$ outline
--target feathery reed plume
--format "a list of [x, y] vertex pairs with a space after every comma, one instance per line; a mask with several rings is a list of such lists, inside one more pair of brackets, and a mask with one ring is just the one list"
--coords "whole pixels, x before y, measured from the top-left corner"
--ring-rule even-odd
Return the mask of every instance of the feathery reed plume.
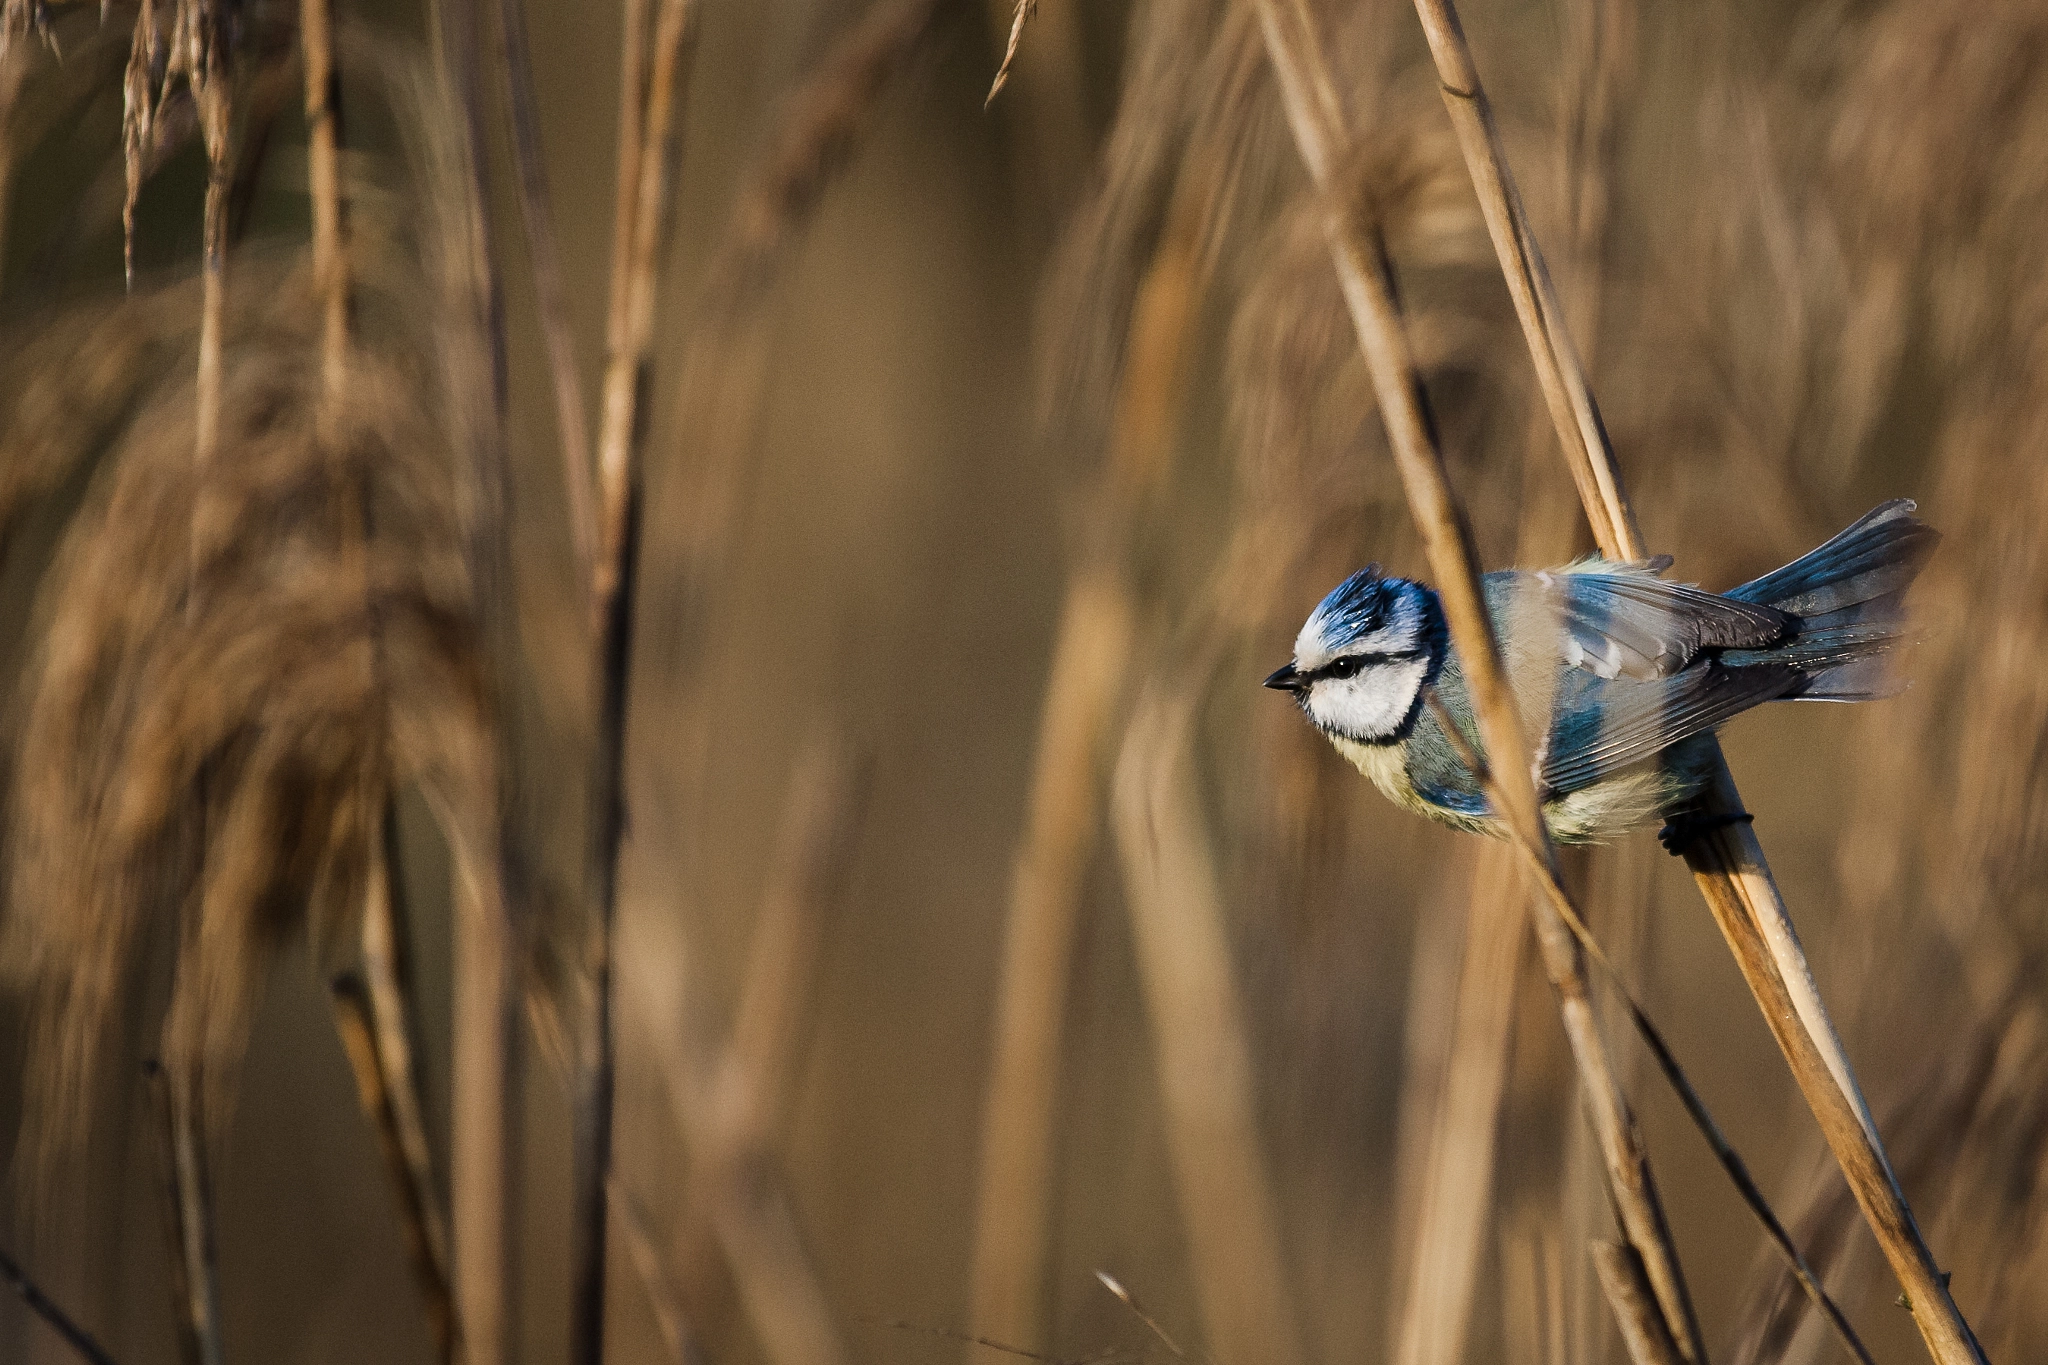
[[[1933, 1357], [1947, 1365], [1984, 1359], [1916, 1226], [1809, 969], [1753, 829], [1739, 821], [1711, 831], [1687, 849], [1687, 860], [1758, 1001], [1902, 1285], [1918, 1308], [1914, 1316]], [[1417, 0], [1417, 7], [1470, 168], [1566, 453], [1602, 549], [1616, 560], [1641, 559], [1643, 548], [1593, 396], [1506, 165], [1482, 85], [1450, 0]], [[1738, 815], [1744, 808], [1725, 764], [1719, 762], [1704, 805], [1709, 814]]]
[[[319, 405], [316, 339], [281, 318], [239, 336], [225, 402], [236, 461], [204, 476], [224, 530], [189, 592], [162, 562], [183, 543], [203, 477], [169, 450], [168, 423], [192, 410], [189, 391], [175, 386], [142, 407], [69, 534], [49, 584], [16, 773], [16, 936], [47, 1006], [36, 1065], [55, 1136], [77, 1132], [85, 1078], [138, 933], [157, 914], [197, 915], [199, 954], [166, 1023], [170, 1069], [205, 1065], [214, 1123], [224, 1118], [227, 1080], [268, 946], [309, 907], [317, 942], [331, 943], [336, 900], [356, 878], [362, 822], [356, 768], [366, 733], [388, 733], [405, 769], [425, 775], [480, 725], [464, 580], [445, 555], [454, 528], [431, 397], [385, 356], [359, 357], [336, 420], [333, 460], [310, 430]], [[385, 513], [369, 551], [367, 610], [326, 512], [333, 463], [345, 467]], [[392, 663], [392, 698], [369, 693], [357, 652], [374, 629]], [[219, 838], [195, 849], [179, 815], [200, 777]], [[279, 281], [311, 313], [305, 275]]]
[[[1586, 1090], [1621, 1222], [1644, 1267], [1670, 1335], [1685, 1361], [1703, 1360], [1700, 1335], [1633, 1118], [1616, 1083], [1592, 1014], [1581, 950], [1567, 925], [1578, 917], [1561, 885], [1537, 804], [1530, 756], [1478, 586], [1476, 555], [1448, 481], [1392, 292], [1383, 242], [1333, 207], [1327, 220], [1331, 253], [1364, 350], [1403, 482], [1437, 580], [1458, 652], [1468, 672], [1500, 808], [1543, 895], [1536, 899], [1538, 937]], [[1346, 140], [1345, 120], [1311, 19], [1301, 4], [1262, 0], [1258, 12], [1298, 147], [1315, 181], [1326, 186]]]
[[61, 1337], [90, 1365], [114, 1365], [113, 1360], [90, 1334], [50, 1299], [20, 1265], [4, 1251], [0, 1251], [0, 1275], [33, 1313]]
[[[679, 148], [685, 87], [697, 16], [695, 0], [663, 0], [653, 36], [652, 57], [637, 147], [621, 146], [620, 155], [638, 155], [627, 253], [613, 264], [625, 281], [614, 286], [614, 301], [624, 310], [614, 332], [620, 348], [608, 355], [598, 450], [596, 556], [589, 586], [595, 647], [592, 660], [597, 711], [588, 798], [585, 951], [592, 1015], [574, 1085], [575, 1199], [572, 1352], [581, 1365], [599, 1365], [603, 1358], [608, 1184], [612, 1170], [616, 1059], [612, 950], [619, 869], [626, 821], [624, 752], [638, 566], [647, 400], [659, 264], [672, 212], [672, 185]], [[637, 34], [628, 32], [627, 62], [634, 62]]]
[[[1209, 1352], [1223, 1365], [1255, 1361], [1294, 1365], [1305, 1358], [1281, 1247], [1277, 1209], [1257, 1130], [1254, 1072], [1226, 939], [1216, 875], [1195, 799], [1196, 784], [1186, 749], [1195, 693], [1155, 681], [1137, 703], [1115, 770], [1112, 816], [1144, 995], [1151, 1023], [1175, 1182], [1187, 1231]], [[1168, 676], [1205, 678], [1208, 669], [1191, 665]]]
[[[356, 297], [373, 330], [363, 349], [333, 366], [324, 283], [290, 261], [246, 255], [240, 269], [253, 288], [222, 308], [221, 458], [202, 471], [192, 461], [191, 285], [100, 307], [67, 344], [88, 346], [122, 325], [147, 334], [87, 375], [52, 379], [47, 410], [32, 403], [13, 414], [44, 454], [23, 496], [112, 439], [44, 584], [36, 650], [25, 673], [13, 797], [15, 824], [10, 955], [35, 989], [26, 1159], [50, 1163], [80, 1133], [106, 1027], [123, 1012], [118, 991], [154, 922], [171, 920], [183, 945], [163, 1033], [165, 1107], [177, 1129], [172, 1165], [189, 1193], [229, 1114], [235, 1064], [271, 949], [303, 925], [321, 956], [331, 955], [361, 906], [365, 857], [384, 798], [364, 777], [385, 767], [422, 786], [450, 818], [474, 825], [476, 754], [491, 726], [469, 574], [462, 563], [462, 501], [452, 460], [460, 316], [422, 323], [410, 305], [445, 282], [440, 162], [416, 158], [401, 192], [383, 199], [418, 211], [371, 223]], [[373, 55], [399, 123], [431, 145], [439, 106], [412, 101], [418, 80], [403, 55], [378, 48]], [[204, 1230], [193, 1213], [180, 1240], [203, 1250]], [[188, 1300], [203, 1302], [210, 1291], [187, 1264]], [[202, 498], [209, 522], [195, 547], [191, 528]], [[372, 513], [352, 528], [337, 523], [351, 507]], [[380, 676], [363, 665], [374, 650], [386, 661]]]

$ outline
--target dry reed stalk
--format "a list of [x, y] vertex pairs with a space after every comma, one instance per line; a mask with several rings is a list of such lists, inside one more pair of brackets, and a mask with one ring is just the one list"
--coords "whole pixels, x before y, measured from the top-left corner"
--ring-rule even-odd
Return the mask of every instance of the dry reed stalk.
[[839, 908], [866, 811], [871, 765], [836, 739], [818, 742], [798, 760], [768, 881], [756, 920], [732, 1027], [731, 1058], [752, 1080], [761, 1126], [771, 1134], [782, 1133], [796, 1097], [801, 1062], [809, 1036], [820, 958]]
[[372, 1036], [406, 1186], [401, 1210], [418, 1225], [412, 1230], [421, 1258], [415, 1275], [423, 1287], [441, 1358], [454, 1361], [460, 1348], [449, 1284], [449, 1237], [425, 1123], [416, 1058], [417, 1014], [405, 954], [405, 917], [400, 915], [394, 854], [396, 817], [387, 791], [379, 824], [367, 846], [361, 943]]
[[1009, 0], [985, 0], [990, 37], [1003, 49], [1002, 64], [1018, 149], [1017, 203], [1041, 210], [1037, 223], [1049, 229], [1057, 225], [1072, 205], [1074, 182], [1087, 171], [1091, 146], [1082, 87], [1081, 42], [1076, 26], [1075, 7], [1069, 0], [1056, 0], [1048, 7], [1033, 0], [1030, 42], [1011, 41], [1017, 15]]
[[209, 1163], [199, 1106], [203, 1087], [195, 1065], [167, 1070], [165, 1091], [178, 1252], [182, 1264], [183, 1310], [200, 1365], [223, 1365]]
[[659, 488], [657, 521], [666, 529], [658, 560], [648, 565], [649, 591], [670, 604], [672, 628], [649, 643], [662, 656], [650, 665], [673, 680], [665, 697], [649, 699], [675, 719], [658, 721], [676, 733], [667, 767], [693, 808], [712, 798], [702, 787], [714, 725], [706, 663], [716, 653], [718, 587], [734, 548], [758, 443], [754, 437], [773, 370], [776, 285], [793, 261], [833, 182], [847, 166], [892, 84], [929, 42], [944, 8], [934, 0], [888, 0], [869, 6], [839, 33], [779, 109], [739, 187], [718, 243], [705, 266], [682, 347], [673, 397], [673, 428], [687, 447], [670, 463], [675, 472]]
[[983, 1120], [969, 1314], [970, 1333], [1028, 1347], [1041, 1337], [1058, 1089], [1073, 950], [1086, 874], [1101, 821], [1103, 744], [1123, 691], [1136, 636], [1134, 596], [1124, 561], [1138, 503], [1168, 470], [1201, 291], [1196, 223], [1203, 196], [1189, 175], [1170, 209], [1168, 226], [1137, 291], [1101, 493], [1062, 606], [1042, 708], [1026, 822], [1013, 865]]
[[114, 1365], [114, 1361], [90, 1334], [51, 1300], [19, 1264], [4, 1251], [0, 1251], [0, 1277], [21, 1299], [26, 1307], [61, 1337], [90, 1365]]
[[[1538, 808], [1531, 758], [1481, 594], [1475, 553], [1451, 490], [1396, 304], [1381, 242], [1334, 205], [1327, 219], [1332, 258], [1361, 343], [1407, 495], [1443, 600], [1455, 647], [1465, 667], [1502, 814], [1542, 895], [1535, 898], [1537, 935], [1582, 1079], [1622, 1227], [1644, 1263], [1668, 1330], [1687, 1362], [1705, 1359], [1700, 1335], [1639, 1135], [1597, 1029], [1581, 950], [1567, 923], [1577, 916], [1557, 877], [1555, 860]], [[1259, 17], [1298, 149], [1318, 186], [1328, 186], [1346, 142], [1345, 119], [1312, 21], [1300, 0], [1259, 0]]]
[[1613, 1312], [1631, 1360], [1666, 1365], [1677, 1365], [1683, 1359], [1669, 1334], [1639, 1255], [1628, 1244], [1596, 1241], [1589, 1247], [1602, 1289]]
[[1641, 540], [1615, 468], [1610, 445], [1554, 287], [1529, 228], [1526, 211], [1505, 160], [1491, 109], [1450, 0], [1415, 0], [1436, 66], [1440, 85], [1527, 342], [1536, 360], [1539, 382], [1584, 504], [1604, 510], [1606, 524], [1625, 528], [1630, 541]]
[[563, 467], [565, 502], [578, 585], [593, 582], [596, 532], [590, 443], [585, 402], [571, 333], [535, 92], [524, 0], [498, 0], [496, 11], [501, 61], [498, 72], [511, 116], [512, 148], [519, 181], [520, 203], [541, 328], [546, 343], [555, 396], [558, 444]]
[[[202, 266], [204, 284], [199, 339], [196, 457], [203, 467], [214, 459], [219, 443], [226, 292], [227, 217], [232, 176], [230, 166], [231, 108], [224, 69], [213, 69], [195, 92], [201, 136], [207, 154], [208, 174], [203, 213]], [[225, 63], [209, 49], [205, 64]]]
[[609, 1187], [608, 1194], [620, 1234], [631, 1257], [665, 1346], [677, 1365], [689, 1365], [702, 1358], [681, 1291], [673, 1282], [645, 1209], [629, 1189], [615, 1176]]
[[494, 870], [484, 857], [463, 859], [455, 915], [451, 1024], [453, 1038], [450, 1094], [452, 1278], [462, 1356], [467, 1365], [506, 1365], [516, 1357], [514, 1280], [518, 1266], [516, 1213], [519, 1127], [521, 1112], [518, 955]]
[[[452, 1363], [457, 1347], [454, 1306], [450, 1294], [448, 1234], [435, 1183], [413, 1056], [414, 1012], [402, 962], [403, 936], [396, 917], [388, 763], [382, 744], [365, 744], [360, 799], [378, 814], [361, 827], [361, 947], [367, 983], [353, 996], [337, 988], [334, 997], [366, 1113], [381, 1138], [416, 1280], [427, 1308], [437, 1356]], [[339, 165], [341, 138], [340, 75], [335, 59], [332, 0], [302, 0], [300, 25], [309, 145], [314, 289], [321, 302], [320, 391], [315, 431], [334, 471], [331, 491], [343, 545], [344, 571], [359, 585], [368, 622], [361, 646], [366, 696], [387, 696], [368, 562], [367, 488], [350, 474], [341, 444], [350, 362], [353, 292]], [[357, 1055], [359, 1045], [369, 1048], [367, 1063]]]
[[1390, 1344], [1390, 1359], [1398, 1365], [1452, 1365], [1461, 1360], [1492, 1190], [1499, 1112], [1506, 1085], [1516, 976], [1522, 959], [1524, 891], [1510, 850], [1488, 846], [1480, 851], [1470, 890], [1462, 955], [1456, 987], [1451, 1040], [1417, 1182], [1414, 1245], [1405, 1259], [1406, 1290]]
[[1015, 0], [1004, 53], [985, 100], [985, 108], [990, 105], [1008, 82], [1012, 66], [1017, 57], [1025, 27], [1038, 10], [1039, 0]]
[[[226, 264], [229, 194], [232, 181], [232, 99], [228, 84], [226, 38], [207, 0], [181, 0], [173, 18], [172, 50], [185, 49], [185, 69], [199, 115], [199, 129], [208, 162], [202, 233], [202, 292], [196, 372], [195, 489], [190, 542], [191, 616], [199, 595], [199, 564], [212, 553], [214, 529], [209, 523], [209, 474], [219, 450], [227, 299]], [[204, 1087], [198, 1063], [186, 1062], [170, 1068], [167, 1087], [178, 1211], [192, 1328], [202, 1365], [222, 1365], [214, 1228], [201, 1099]], [[207, 786], [203, 777], [199, 789], [202, 822], [206, 819]], [[149, 25], [147, 2], [137, 29]], [[192, 934], [181, 952], [198, 950]]]
[[[677, 1118], [688, 1123], [694, 1150], [702, 1154], [702, 1177], [709, 1196], [708, 1213], [763, 1356], [774, 1365], [850, 1365], [851, 1360], [819, 1276], [806, 1251], [801, 1228], [764, 1135], [754, 1126], [755, 1104], [747, 1094], [750, 1084], [737, 1067], [729, 1064], [694, 1096], [684, 1098], [675, 1090]], [[693, 1113], [706, 1116], [691, 1123]]]
[[[207, 191], [201, 231], [201, 295], [195, 411], [195, 493], [189, 513], [187, 621], [198, 613], [200, 565], [213, 555], [213, 509], [206, 496], [221, 437], [221, 358], [227, 326], [227, 197], [233, 181], [233, 109], [223, 17], [208, 0], [177, 0], [164, 34], [164, 19], [147, 0], [136, 17], [127, 70], [123, 135], [129, 168], [129, 202], [125, 211], [127, 273], [133, 281], [133, 225], [143, 149], [152, 143], [152, 120], [167, 83], [182, 75], [199, 114], [199, 134], [207, 152]], [[203, 1365], [220, 1364], [219, 1299], [213, 1262], [213, 1223], [201, 1109], [203, 1081], [197, 1060], [180, 1057], [168, 1070], [166, 1092], [180, 1253], [184, 1262], [186, 1312]], [[180, 974], [193, 970], [183, 959], [197, 954], [197, 933], [188, 919], [180, 944]], [[203, 820], [211, 803], [203, 779], [197, 795]]]
[[[1417, 1199], [1426, 1213], [1418, 1222], [1406, 1297], [1392, 1342], [1399, 1365], [1451, 1365], [1462, 1358], [1483, 1243], [1483, 1223], [1492, 1195], [1495, 1145], [1507, 1078], [1515, 981], [1520, 972], [1524, 900], [1512, 848], [1490, 844], [1481, 849], [1470, 893], [1463, 965], [1454, 995], [1455, 1027]], [[1567, 139], [1558, 172], [1581, 265], [1574, 302], [1584, 330], [1598, 310], [1597, 245], [1605, 230], [1606, 145], [1619, 44], [1598, 1], [1572, 8], [1585, 27], [1571, 50], [1584, 57], [1571, 68], [1564, 118], [1577, 135]], [[1571, 558], [1576, 511], [1539, 446], [1549, 441], [1549, 426], [1534, 418], [1522, 458], [1522, 500], [1516, 563], [1549, 564]], [[1571, 1127], [1573, 1156], [1583, 1126]]]
[[[1957, 1133], [1967, 1133], [1989, 1087], [2007, 1029], [2022, 999], [2016, 991], [1986, 1015], [1960, 1062], [1949, 1052], [1924, 1068], [1916, 1082], [1903, 1087], [1880, 1125], [1894, 1136], [1891, 1146], [1902, 1180], [1923, 1186], [1953, 1162]], [[1738, 1322], [1732, 1359], [1745, 1365], [1781, 1358], [1804, 1319], [1812, 1298], [1799, 1292], [1796, 1273], [1771, 1263], [1754, 1275]], [[1793, 1224], [1798, 1244], [1807, 1248], [1814, 1276], [1824, 1276], [1853, 1250], [1850, 1237], [1857, 1213], [1851, 1189], [1835, 1178], [1831, 1159], [1824, 1156], [1809, 1177]]]
[[[506, 1365], [517, 1355], [519, 1143], [522, 1114], [521, 960], [513, 907], [523, 901], [523, 874], [510, 824], [509, 793], [517, 787], [516, 754], [497, 727], [490, 743], [477, 744], [462, 773], [479, 810], [465, 810], [443, 797], [436, 808], [455, 861], [451, 1004], [450, 1191], [451, 1277], [465, 1365]], [[462, 447], [459, 481], [464, 558], [479, 636], [502, 658], [510, 655], [514, 619], [507, 595], [507, 379], [502, 301], [488, 218], [488, 149], [480, 58], [482, 47], [473, 0], [432, 0], [431, 38], [440, 85], [461, 133], [436, 151], [459, 195], [449, 233], [448, 308], [461, 323], [438, 357], [446, 372]], [[480, 688], [492, 703], [497, 691], [487, 679]]]
[[[630, 290], [640, 198], [639, 187], [649, 82], [649, 42], [654, 0], [622, 0], [621, 70], [615, 176], [614, 220], [606, 322], [606, 385], [611, 367], [624, 362], [631, 349], [628, 331]], [[593, 573], [598, 542], [593, 524]]]
[[[663, 0], [655, 32], [637, 148], [622, 146], [621, 156], [638, 151], [627, 253], [613, 265], [625, 278], [613, 291], [624, 313], [615, 323], [619, 348], [608, 357], [598, 450], [596, 559], [589, 585], [595, 646], [592, 662], [597, 710], [589, 794], [585, 969], [592, 988], [592, 1018], [574, 1087], [575, 1195], [571, 1355], [583, 1365], [600, 1365], [603, 1355], [608, 1181], [612, 1170], [616, 1055], [612, 945], [625, 826], [624, 751], [637, 565], [646, 413], [659, 265], [671, 211], [671, 188], [680, 138], [685, 70], [698, 12], [694, 0]], [[629, 28], [627, 62], [632, 64], [637, 34]]]
[[333, 411], [346, 385], [350, 321], [351, 291], [344, 234], [344, 211], [339, 181], [340, 119], [340, 75], [334, 59], [332, 0], [300, 0], [300, 25], [308, 139], [308, 171], [312, 210], [313, 283], [322, 307], [321, 359], [322, 415], [318, 437], [331, 445], [335, 438]]
[[[1299, 1365], [1305, 1356], [1283, 1255], [1278, 1213], [1258, 1134], [1255, 1076], [1228, 947], [1220, 890], [1197, 802], [1198, 783], [1186, 748], [1195, 704], [1192, 690], [1154, 683], [1136, 704], [1116, 766], [1110, 807], [1142, 987], [1152, 1031], [1174, 1180], [1184, 1220], [1209, 1355], [1222, 1365]], [[1206, 677], [1209, 669], [1190, 666], [1178, 677]]]
[[1013, 864], [982, 1122], [968, 1320], [972, 1334], [1029, 1347], [1041, 1337], [1062, 1045], [1083, 879], [1093, 853], [1102, 807], [1099, 767], [1112, 713], [1123, 689], [1135, 628], [1128, 585], [1114, 569], [1103, 566], [1071, 577], [1059, 620], [1041, 716], [1026, 823]]
[[[629, 142], [622, 122], [621, 158], [633, 157], [630, 197], [626, 193], [628, 174], [621, 166], [619, 209], [627, 215], [626, 226], [615, 233], [626, 250], [614, 260], [612, 295], [615, 306], [601, 400], [596, 479], [598, 525], [595, 572], [591, 585], [593, 621], [600, 622], [621, 591], [621, 552], [639, 479], [647, 416], [645, 412], [660, 261], [671, 209], [671, 184], [680, 130], [686, 62], [698, 12], [694, 0], [662, 0], [648, 58], [644, 104], [633, 126], [636, 136]], [[636, 2], [629, 12], [625, 59], [629, 78], [640, 58]]]
[[361, 979], [344, 973], [329, 984], [340, 1038], [355, 1077], [361, 1106], [371, 1118], [400, 1215], [415, 1283], [427, 1308], [437, 1359], [452, 1360], [455, 1346], [453, 1306], [446, 1277], [444, 1248], [436, 1248], [427, 1229], [436, 1212], [421, 1197], [433, 1197], [419, 1186], [396, 1109], [397, 1078], [386, 1073], [377, 1035], [378, 1030], [369, 990]]
[[[775, 858], [756, 922], [730, 1036], [722, 1046], [695, 1038], [702, 1054], [682, 1057], [670, 1069], [676, 1108], [699, 1116], [684, 1128], [692, 1136], [693, 1166], [673, 1254], [683, 1294], [702, 1333], [717, 1335], [736, 1289], [763, 1346], [778, 1365], [823, 1365], [846, 1357], [824, 1294], [796, 1236], [777, 1164], [777, 1151], [797, 1094], [820, 953], [842, 896], [866, 802], [868, 767], [836, 741], [817, 744], [799, 761], [787, 799]], [[787, 1323], [765, 1320], [762, 1314], [793, 1314]]]
[[[764, 1357], [774, 1365], [844, 1365], [851, 1360], [816, 1268], [809, 1258], [773, 1147], [773, 1136], [760, 1124], [767, 1107], [753, 1082], [727, 1050], [720, 1049], [698, 1059], [690, 1078], [670, 1083], [671, 1113], [692, 1148], [691, 1208], [683, 1234], [687, 1239], [678, 1268], [683, 1303], [696, 1307], [696, 1316], [716, 1315], [729, 1292], [721, 1275], [727, 1273]], [[707, 1273], [706, 1266], [721, 1263], [726, 1270]], [[705, 1254], [715, 1245], [715, 1261]]]
[[172, 1298], [172, 1313], [182, 1365], [200, 1365], [201, 1355], [190, 1310], [191, 1289], [184, 1252], [183, 1224], [176, 1164], [175, 1121], [172, 1113], [167, 1072], [158, 1061], [151, 1059], [144, 1064], [144, 1080], [153, 1121], [151, 1126], [156, 1159], [159, 1199]]
[[[1956, 1306], [1910, 1211], [1847, 1058], [1815, 985], [1788, 912], [1753, 830], [1746, 822], [1710, 831], [1686, 850], [1687, 862], [1884, 1252], [1915, 1310], [1914, 1318], [1933, 1358], [1945, 1365], [1984, 1361], [1982, 1351]], [[1417, 0], [1417, 8], [1466, 157], [1568, 460], [1602, 551], [1617, 560], [1641, 559], [1645, 552], [1593, 396], [1501, 150], [1482, 85], [1450, 0]], [[1743, 811], [1739, 792], [1717, 749], [1715, 771], [1704, 802], [1707, 812], [1732, 815]]]

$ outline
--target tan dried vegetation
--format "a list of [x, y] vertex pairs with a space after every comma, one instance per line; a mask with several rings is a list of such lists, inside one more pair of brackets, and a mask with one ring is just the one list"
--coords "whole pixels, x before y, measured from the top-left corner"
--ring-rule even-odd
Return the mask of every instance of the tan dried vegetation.
[[[4, 922], [17, 1188], [0, 1356], [42, 1359], [753, 1360], [809, 1365], [868, 1359], [1595, 1362], [2033, 1359], [2048, 1341], [2048, 996], [2048, 272], [2048, 14], [2030, 0], [1650, 9], [1628, 0], [1469, 4], [1383, 0], [1011, 0], [736, 6], [625, 0], [616, 16], [521, 2], [4, 1], [0, 6], [0, 586], [9, 685]], [[1923, 578], [1910, 690], [1870, 707], [1773, 709], [1727, 735], [1755, 825], [1694, 862], [1713, 913], [1647, 849], [1491, 848], [1395, 812], [1257, 683], [1321, 591], [1368, 558], [1456, 589], [1467, 569], [1647, 547], [1712, 586], [1784, 561], [1884, 496], [1914, 496], [1947, 539]], [[1488, 751], [1525, 745], [1503, 707]]]

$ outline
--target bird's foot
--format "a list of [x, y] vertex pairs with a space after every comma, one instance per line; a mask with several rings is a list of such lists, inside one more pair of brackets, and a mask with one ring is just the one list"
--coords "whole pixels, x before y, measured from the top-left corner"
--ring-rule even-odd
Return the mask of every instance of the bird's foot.
[[1686, 811], [1672, 814], [1658, 832], [1659, 842], [1671, 856], [1682, 856], [1703, 836], [1711, 831], [1733, 825], [1753, 822], [1754, 816], [1748, 812], [1726, 813], [1713, 813], [1697, 811]]

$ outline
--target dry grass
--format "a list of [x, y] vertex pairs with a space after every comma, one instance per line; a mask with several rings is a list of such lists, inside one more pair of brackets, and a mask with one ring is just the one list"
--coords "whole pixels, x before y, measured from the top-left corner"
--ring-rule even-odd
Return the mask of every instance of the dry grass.
[[[2039, 988], [2048, 869], [2048, 558], [2040, 219], [2048, 210], [2048, 29], [2028, 1], [1660, 11], [1615, 0], [1461, 6], [1469, 51], [1446, 5], [1227, 0], [705, 7], [667, 0], [588, 11], [459, 0], [378, 10], [431, 42], [363, 38], [354, 2], [48, 4], [0, 3], [0, 610], [9, 681], [5, 941], [19, 1012], [0, 1016], [39, 1218], [6, 1241], [41, 1294], [114, 1359], [670, 1360], [1091, 1359], [1792, 1362], [1919, 1352], [2031, 1359], [2047, 1340], [2048, 1016]], [[1739, 830], [1701, 878], [1765, 1019], [1679, 878], [1650, 850], [1481, 849], [1392, 811], [1256, 684], [1320, 591], [1367, 558], [1437, 582], [1483, 675], [1468, 569], [1653, 547], [1710, 587], [1751, 577], [1885, 495], [1914, 495], [1947, 539], [1917, 589], [1927, 629], [1903, 696], [1862, 708], [1777, 708], [1729, 726], [1728, 747], [1776, 869]], [[1506, 707], [1485, 736], [1503, 804], [1530, 814]], [[69, 1349], [9, 1304], [0, 1356]], [[1674, 1106], [1629, 1036], [1655, 1013], [1650, 1061], [1686, 1060]], [[1533, 872], [1540, 954], [1523, 952], [1514, 882]], [[1785, 1227], [1760, 1240], [1716, 1161]], [[618, 81], [620, 128], [587, 117]]]

